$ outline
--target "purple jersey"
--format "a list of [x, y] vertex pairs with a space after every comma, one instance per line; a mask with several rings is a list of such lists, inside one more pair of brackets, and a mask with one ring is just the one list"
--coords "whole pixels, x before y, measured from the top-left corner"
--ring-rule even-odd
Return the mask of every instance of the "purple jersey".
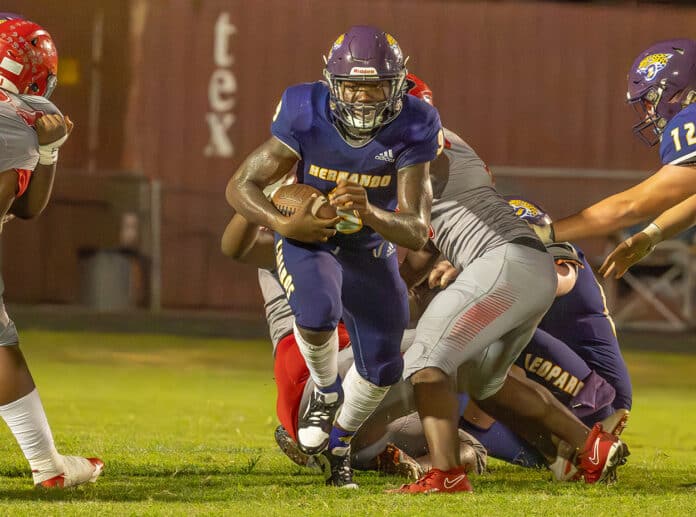
[[604, 295], [589, 264], [580, 250], [576, 248], [585, 268], [579, 268], [577, 280], [574, 288], [567, 294], [557, 298], [540, 323], [538, 327], [571, 346], [584, 342], [599, 341], [610, 343], [617, 342], [614, 326], [606, 307]]
[[[308, 184], [327, 194], [334, 188], [339, 180], [344, 179], [358, 183], [366, 189], [370, 203], [384, 210], [395, 211], [397, 204], [397, 171], [407, 166], [432, 161], [444, 143], [437, 109], [410, 95], [404, 95], [402, 111], [392, 122], [380, 128], [372, 139], [357, 147], [346, 142], [333, 124], [329, 108], [329, 90], [324, 82], [315, 82], [292, 86], [285, 91], [275, 114], [271, 129], [273, 135], [289, 147], [300, 159], [298, 166], [298, 182]], [[337, 234], [331, 241], [342, 246], [359, 247], [374, 245], [380, 238], [372, 229], [367, 227], [352, 235]]]
[[670, 120], [663, 132], [660, 144], [660, 154], [663, 165], [691, 165], [696, 163], [696, 104], [691, 104], [682, 110]]
[[[630, 378], [620, 350], [613, 322], [607, 310], [604, 294], [582, 252], [575, 248], [585, 268], [579, 269], [575, 287], [567, 294], [556, 299], [542, 320], [538, 328], [566, 345], [586, 363], [588, 367], [609, 383], [615, 389], [615, 396], [612, 405], [615, 409], [622, 408], [630, 409], [632, 404], [632, 390]], [[569, 355], [558, 344], [553, 347], [555, 351], [547, 357], [553, 364], [566, 365], [557, 369], [558, 373], [568, 368]], [[536, 335], [528, 347], [528, 351], [535, 346], [538, 352], [539, 343], [535, 343]], [[549, 380], [550, 370], [545, 378]], [[585, 381], [581, 374], [578, 379]]]

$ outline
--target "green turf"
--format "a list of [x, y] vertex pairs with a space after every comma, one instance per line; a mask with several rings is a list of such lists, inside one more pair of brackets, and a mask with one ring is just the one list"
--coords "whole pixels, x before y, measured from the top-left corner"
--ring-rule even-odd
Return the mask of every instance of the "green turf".
[[29, 331], [22, 334], [23, 346], [38, 384], [61, 452], [99, 455], [107, 462], [106, 472], [97, 484], [66, 491], [50, 492], [32, 490], [27, 467], [11, 435], [3, 426], [0, 432], [0, 514], [125, 514], [282, 515], [286, 517], [305, 515], [683, 515], [696, 514], [696, 356], [635, 352], [625, 354], [635, 382], [635, 404], [631, 422], [624, 436], [633, 451], [628, 464], [619, 471], [619, 482], [611, 487], [552, 483], [547, 472], [524, 470], [493, 461], [490, 474], [472, 478], [476, 494], [413, 497], [382, 494], [384, 489], [397, 486], [401, 479], [358, 473], [359, 493], [325, 488], [320, 478], [291, 464], [274, 448], [274, 390], [270, 365], [270, 345], [262, 342], [245, 342], [164, 336]]

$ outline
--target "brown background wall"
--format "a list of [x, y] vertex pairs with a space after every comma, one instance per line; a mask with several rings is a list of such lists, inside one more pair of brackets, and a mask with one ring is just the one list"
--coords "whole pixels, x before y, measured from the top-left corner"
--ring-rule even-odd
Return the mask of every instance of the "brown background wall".
[[[655, 40], [695, 35], [696, 8], [627, 4], [613, 5], [543, 2], [457, 2], [449, 0], [260, 1], [242, 0], [199, 0], [61, 1], [4, 1], [3, 10], [15, 9], [45, 25], [53, 34], [62, 57], [73, 58], [80, 64], [81, 78], [77, 85], [60, 86], [54, 101], [75, 119], [78, 128], [60, 157], [64, 173], [74, 179], [59, 178], [54, 202], [38, 222], [9, 224], [4, 234], [4, 270], [10, 300], [76, 302], [79, 282], [77, 248], [112, 245], [119, 213], [94, 195], [87, 204], [75, 204], [79, 189], [100, 190], [94, 180], [119, 169], [163, 182], [163, 304], [169, 307], [229, 308], [240, 311], [259, 306], [253, 270], [229, 262], [218, 252], [218, 239], [231, 213], [224, 200], [224, 185], [246, 154], [267, 137], [270, 118], [281, 92], [287, 85], [321, 78], [322, 60], [334, 38], [353, 23], [375, 24], [393, 33], [410, 59], [409, 68], [430, 83], [444, 124], [466, 138], [493, 167], [500, 165], [652, 170], [658, 166], [657, 154], [633, 138], [630, 129], [636, 115], [624, 104], [626, 71], [637, 53]], [[537, 191], [534, 197], [561, 216], [623, 185], [609, 181], [598, 182], [581, 196], [568, 196], [567, 182], [535, 180], [515, 183], [523, 190]], [[102, 77], [97, 150], [89, 152], [92, 29], [101, 9], [104, 16], [103, 60], [98, 67]], [[210, 119], [234, 121], [225, 135], [234, 149], [230, 157], [210, 154]], [[210, 95], [217, 77], [225, 92]], [[216, 21], [219, 55], [215, 63]], [[79, 172], [92, 164], [92, 172]]]

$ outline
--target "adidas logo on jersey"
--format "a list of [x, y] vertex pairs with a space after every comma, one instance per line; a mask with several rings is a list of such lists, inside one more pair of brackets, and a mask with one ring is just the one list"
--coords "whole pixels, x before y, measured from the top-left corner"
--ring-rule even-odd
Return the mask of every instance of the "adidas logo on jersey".
[[391, 149], [384, 151], [375, 156], [375, 159], [388, 162], [394, 162], [394, 158], [393, 153]]

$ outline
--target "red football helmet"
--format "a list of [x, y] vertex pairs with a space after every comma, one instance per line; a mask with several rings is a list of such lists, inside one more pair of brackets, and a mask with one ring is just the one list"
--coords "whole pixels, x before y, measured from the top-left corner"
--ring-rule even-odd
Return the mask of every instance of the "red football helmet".
[[415, 75], [411, 73], [409, 73], [406, 78], [409, 86], [408, 94], [415, 96], [423, 100], [429, 104], [434, 105], [432, 92], [429, 86], [425, 82]]
[[21, 94], [38, 95], [49, 97], [56, 85], [58, 58], [56, 47], [49, 33], [36, 23], [21, 19], [8, 19], [0, 22], [0, 88]]

